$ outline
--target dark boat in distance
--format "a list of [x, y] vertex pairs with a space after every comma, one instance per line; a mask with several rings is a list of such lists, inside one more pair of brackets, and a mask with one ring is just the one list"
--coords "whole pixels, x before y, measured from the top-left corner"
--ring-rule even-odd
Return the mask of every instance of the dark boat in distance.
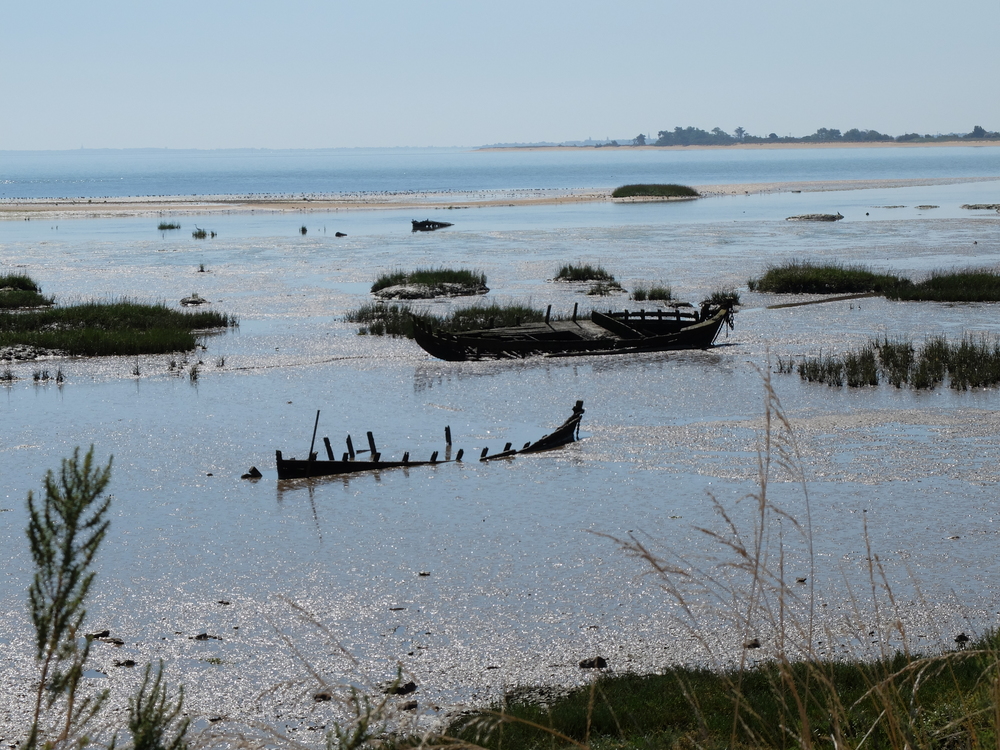
[[594, 310], [589, 319], [577, 319], [575, 312], [571, 320], [550, 320], [547, 312], [545, 322], [451, 333], [432, 329], [418, 319], [414, 318], [414, 340], [432, 356], [449, 361], [463, 361], [487, 359], [513, 359], [539, 355], [560, 357], [666, 351], [686, 349], [703, 349], [711, 346], [724, 325], [733, 326], [733, 311], [731, 305], [706, 303], [700, 309], [675, 307], [671, 310], [601, 313]]
[[[439, 460], [439, 453], [435, 450], [428, 461], [410, 461], [409, 452], [404, 453], [402, 459], [394, 461], [382, 460], [371, 432], [367, 433], [369, 449], [355, 451], [350, 435], [346, 436], [347, 450], [340, 460], [336, 459], [328, 437], [323, 438], [328, 460], [320, 460], [314, 451], [316, 427], [307, 460], [284, 458], [281, 450], [276, 450], [276, 465], [279, 480], [298, 479], [339, 475], [406, 467], [434, 466], [444, 463], [461, 462], [464, 454], [461, 449], [451, 459], [451, 436], [450, 427], [444, 428], [447, 445], [444, 458]], [[582, 401], [577, 401], [569, 418], [555, 430], [536, 441], [527, 443], [519, 450], [512, 450], [509, 442], [500, 453], [488, 456], [488, 448], [484, 448], [479, 460], [484, 461], [510, 457], [520, 453], [533, 453], [558, 448], [579, 439], [579, 427], [584, 411]], [[357, 458], [362, 453], [368, 453], [367, 459]], [[317, 427], [319, 417], [317, 412]]]
[[451, 223], [428, 220], [420, 221], [412, 220], [412, 231], [433, 231], [442, 228], [448, 227], [454, 225]]

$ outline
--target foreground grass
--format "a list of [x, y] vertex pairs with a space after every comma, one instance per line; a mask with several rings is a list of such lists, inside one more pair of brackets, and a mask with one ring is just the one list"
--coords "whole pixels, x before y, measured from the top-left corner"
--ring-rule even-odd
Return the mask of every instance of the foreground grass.
[[519, 304], [502, 304], [476, 305], [454, 310], [446, 316], [439, 316], [428, 313], [415, 313], [408, 305], [375, 303], [365, 305], [347, 314], [346, 321], [361, 324], [359, 335], [396, 336], [412, 338], [414, 317], [436, 329], [455, 332], [497, 327], [515, 326], [531, 322], [542, 322], [545, 318], [545, 311]]
[[110, 303], [93, 302], [38, 311], [16, 312], [0, 312], [0, 347], [23, 345], [58, 351], [71, 355], [96, 356], [154, 354], [194, 349], [196, 343], [195, 330], [235, 326], [238, 322], [233, 316], [211, 311], [178, 311], [162, 304], [148, 305], [124, 300]]
[[486, 285], [486, 277], [484, 273], [462, 269], [452, 269], [451, 268], [421, 268], [410, 272], [402, 271], [396, 271], [380, 275], [371, 287], [372, 294], [387, 287], [402, 285], [413, 285], [418, 284], [432, 286], [446, 283], [459, 284], [474, 287]]
[[983, 302], [1000, 301], [1000, 273], [990, 269], [970, 269], [950, 271], [937, 270], [927, 278], [917, 282], [904, 277], [876, 272], [864, 265], [845, 265], [837, 263], [821, 264], [798, 261], [791, 261], [781, 265], [769, 267], [762, 276], [747, 281], [750, 291], [798, 294], [802, 293], [827, 294], [878, 293], [890, 299], [914, 301]]
[[743, 670], [721, 671], [677, 667], [655, 675], [601, 676], [591, 684], [542, 705], [510, 695], [505, 703], [454, 721], [445, 734], [489, 748], [657, 748], [721, 748], [860, 747], [886, 748], [951, 747], [996, 747], [998, 723], [996, 697], [1000, 642], [995, 633], [962, 651], [929, 658], [900, 654], [872, 663], [860, 661], [776, 661]]
[[42, 307], [53, 305], [53, 298], [42, 296], [40, 287], [28, 276], [21, 274], [0, 275], [0, 310], [5, 310]]
[[691, 187], [677, 184], [631, 184], [616, 188], [612, 193], [612, 198], [641, 197], [700, 197], [699, 193]]

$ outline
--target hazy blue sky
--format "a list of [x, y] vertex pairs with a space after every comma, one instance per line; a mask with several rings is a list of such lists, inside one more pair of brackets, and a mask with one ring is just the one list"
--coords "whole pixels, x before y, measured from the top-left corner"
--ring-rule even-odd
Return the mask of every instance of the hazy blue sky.
[[680, 126], [744, 128], [751, 134], [805, 135], [819, 128], [873, 128], [890, 134], [970, 131], [975, 124], [1000, 131], [1000, 0], [978, 2], [913, 0], [647, 2], [535, 1], [476, 2], [367, 0], [358, 2], [176, 0], [172, 2], [0, 0], [0, 150], [120, 147], [246, 147], [439, 146], [632, 136]]

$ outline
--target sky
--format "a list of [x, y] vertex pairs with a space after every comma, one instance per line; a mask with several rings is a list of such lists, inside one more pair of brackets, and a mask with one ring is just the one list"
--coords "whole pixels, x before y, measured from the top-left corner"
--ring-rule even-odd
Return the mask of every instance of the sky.
[[874, 129], [887, 134], [970, 132], [974, 125], [1000, 131], [1000, 0], [909, 0], [765, 1], [632, 0], [626, 3], [577, 1], [325, 0], [192, 0], [156, 1], [0, 0], [0, 151], [90, 148], [295, 148], [451, 146], [632, 137], [685, 126], [732, 131], [739, 125], [752, 135], [808, 135], [821, 127]]

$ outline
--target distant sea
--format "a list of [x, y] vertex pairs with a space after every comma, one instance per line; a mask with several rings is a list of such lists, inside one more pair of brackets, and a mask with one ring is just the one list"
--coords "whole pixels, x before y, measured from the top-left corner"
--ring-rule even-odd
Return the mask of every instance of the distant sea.
[[634, 182], [677, 182], [683, 185], [881, 179], [1000, 177], [1000, 147], [956, 147], [826, 149], [784, 149], [636, 150], [629, 148], [526, 150], [485, 150], [444, 148], [331, 149], [325, 150], [172, 150], [166, 149], [39, 151], [0, 151], [0, 199], [97, 198], [140, 196], [450, 192], [515, 189], [607, 188]]

